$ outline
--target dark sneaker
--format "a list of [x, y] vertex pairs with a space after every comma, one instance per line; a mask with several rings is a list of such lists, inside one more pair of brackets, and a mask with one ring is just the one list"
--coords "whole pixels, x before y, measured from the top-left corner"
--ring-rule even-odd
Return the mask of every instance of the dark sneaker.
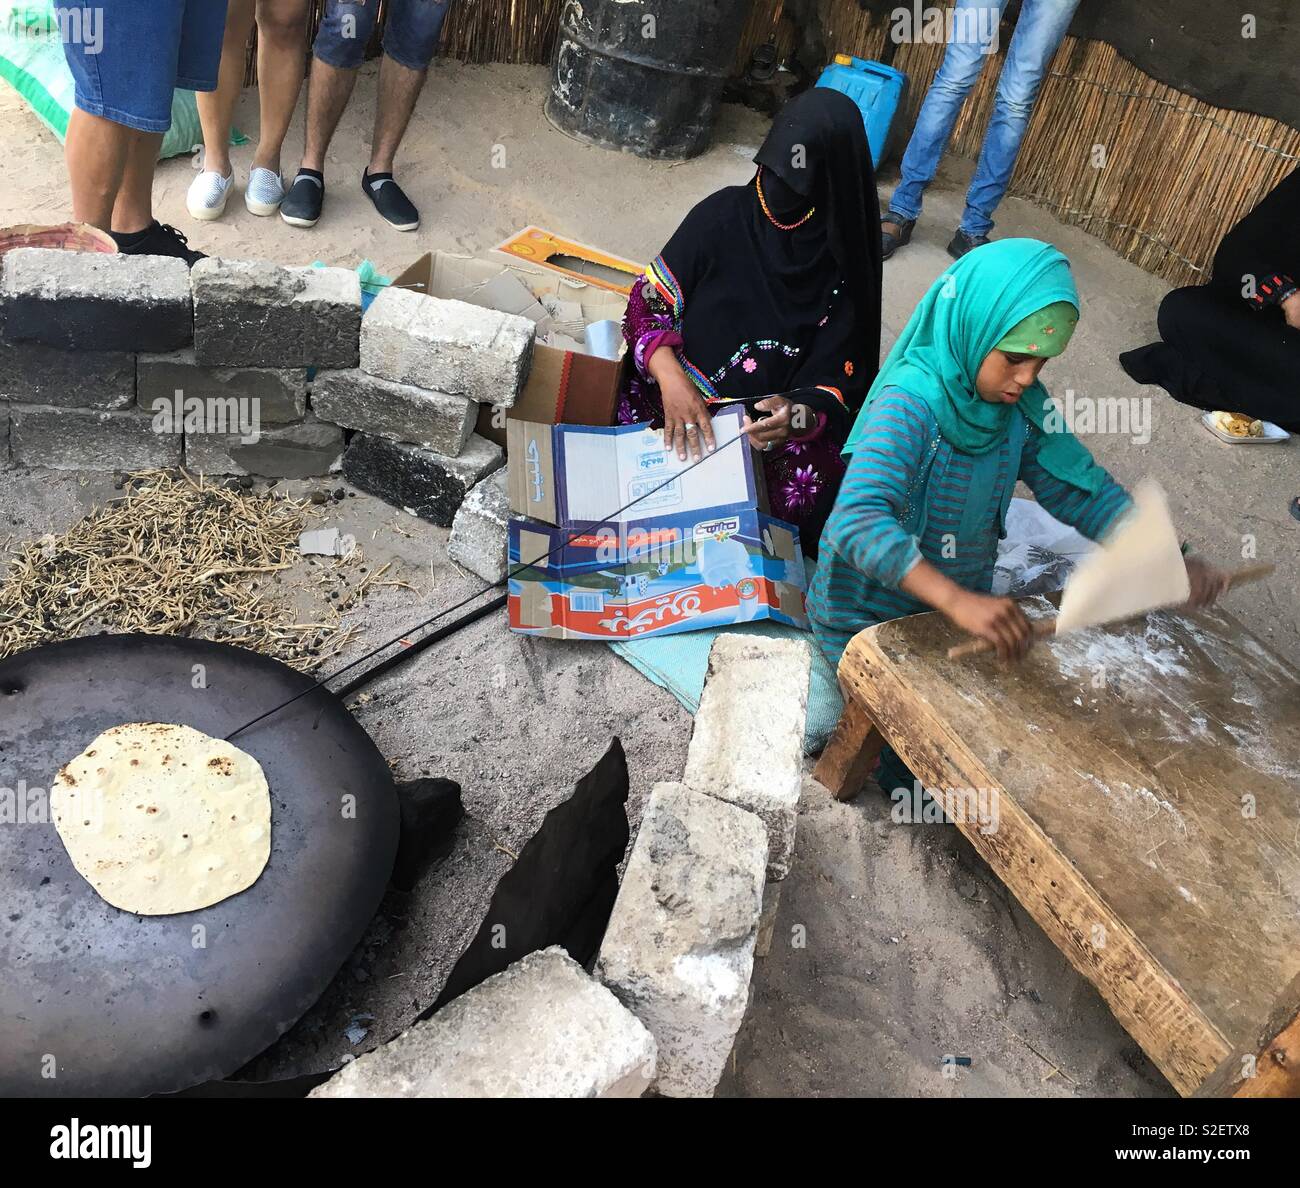
[[150, 227], [142, 232], [126, 234], [111, 233], [121, 254], [175, 257], [182, 259], [191, 267], [199, 260], [205, 258], [205, 254], [189, 248], [186, 236], [173, 226], [159, 223], [156, 219]]
[[288, 225], [310, 229], [319, 221], [323, 205], [324, 184], [322, 175], [314, 170], [300, 169], [279, 207], [280, 216]]
[[[916, 221], [915, 219], [907, 219], [891, 210], [882, 218], [882, 260], [888, 260], [902, 246], [906, 245], [910, 241]], [[883, 231], [883, 223], [891, 223], [900, 229], [896, 234]]]
[[401, 231], [413, 231], [418, 229], [420, 220], [419, 212], [394, 179], [392, 174], [386, 172], [371, 174], [365, 169], [362, 180], [362, 188], [383, 218], [395, 229]]
[[991, 242], [987, 235], [972, 236], [959, 228], [955, 233], [947, 248], [948, 253], [955, 259], [959, 259], [973, 249]]

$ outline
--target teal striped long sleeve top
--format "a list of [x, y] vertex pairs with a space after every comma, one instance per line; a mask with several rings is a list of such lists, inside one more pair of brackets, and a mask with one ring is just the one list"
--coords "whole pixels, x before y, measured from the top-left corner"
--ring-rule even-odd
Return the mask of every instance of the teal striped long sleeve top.
[[808, 610], [818, 641], [831, 663], [836, 665], [849, 638], [869, 625], [931, 609], [899, 588], [900, 582], [922, 557], [964, 588], [989, 592], [1005, 517], [1017, 480], [1023, 480], [1047, 511], [1091, 539], [1099, 539], [1131, 502], [1128, 493], [1110, 477], [1095, 495], [1048, 474], [1037, 459], [1043, 432], [1021, 416], [1013, 417], [1007, 437], [988, 454], [976, 456], [957, 451], [942, 435], [926, 401], [897, 389], [884, 391], [870, 407], [861, 444], [854, 455], [821, 538], [818, 567], [809, 593]]

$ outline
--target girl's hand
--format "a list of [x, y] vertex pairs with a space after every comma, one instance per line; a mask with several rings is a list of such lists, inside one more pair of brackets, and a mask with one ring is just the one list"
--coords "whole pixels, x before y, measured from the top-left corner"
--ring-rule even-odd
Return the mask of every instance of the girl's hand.
[[1023, 659], [1033, 642], [1033, 632], [1029, 621], [1016, 601], [1010, 598], [987, 595], [960, 589], [943, 609], [947, 618], [960, 628], [995, 645], [999, 658], [1003, 660]]
[[1211, 604], [1226, 591], [1230, 582], [1230, 575], [1199, 557], [1190, 555], [1184, 558], [1191, 590], [1187, 605], [1193, 608], [1205, 607]]
[[745, 431], [749, 436], [752, 447], [762, 451], [782, 445], [790, 439], [794, 404], [789, 399], [778, 396], [771, 396], [755, 403], [755, 408], [771, 414], [756, 421], [746, 416], [744, 421]]
[[675, 450], [679, 459], [687, 460], [689, 448], [692, 457], [698, 461], [706, 450], [711, 454], [716, 447], [710, 411], [699, 392], [682, 371], [677, 374], [667, 376], [660, 386], [664, 415], [664, 440], [666, 449]]

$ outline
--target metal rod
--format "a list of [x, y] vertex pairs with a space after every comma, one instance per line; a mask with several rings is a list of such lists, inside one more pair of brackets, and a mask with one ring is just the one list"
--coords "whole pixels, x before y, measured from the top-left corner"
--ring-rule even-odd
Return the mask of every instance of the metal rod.
[[[725, 449], [739, 441], [749, 442], [748, 432], [742, 430], [736, 437], [724, 443], [711, 453], [706, 453], [675, 474], [599, 520], [590, 522], [544, 554], [522, 563], [511, 570], [501, 582], [486, 584], [458, 602], [385, 642], [326, 676], [321, 678], [295, 696], [271, 708], [233, 730], [224, 737], [226, 741], [321, 688], [332, 680], [388, 648], [403, 642], [409, 637], [468, 604], [486, 592], [504, 584], [521, 572], [547, 560], [595, 527], [611, 524], [628, 510], [675, 482], [691, 470], [720, 455]], [[428, 645], [421, 639], [416, 646], [407, 644], [407, 650], [376, 668], [376, 674], [404, 661]], [[427, 643], [435, 642], [481, 616], [473, 614], [444, 634], [434, 633]], [[480, 608], [485, 615], [489, 610]]]
[[405, 650], [397, 653], [356, 677], [335, 693], [341, 699], [345, 699], [386, 672], [408, 661], [421, 651], [467, 626], [506, 606], [508, 601], [508, 594], [501, 594], [490, 601], [472, 610], [414, 642]]

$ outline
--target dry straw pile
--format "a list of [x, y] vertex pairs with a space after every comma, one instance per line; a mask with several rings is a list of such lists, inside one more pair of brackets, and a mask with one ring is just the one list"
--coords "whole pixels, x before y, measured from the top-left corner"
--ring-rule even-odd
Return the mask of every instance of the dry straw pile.
[[179, 472], [138, 473], [127, 480], [123, 497], [85, 516], [61, 536], [49, 535], [20, 547], [0, 585], [0, 658], [41, 644], [97, 630], [158, 634], [175, 633], [236, 644], [273, 656], [300, 670], [312, 670], [350, 641], [354, 628], [342, 629], [338, 614], [354, 606], [388, 568], [366, 573], [355, 585], [343, 586], [341, 574], [361, 561], [359, 551], [326, 567], [315, 577], [323, 605], [331, 607], [320, 622], [299, 622], [270, 576], [299, 564], [297, 542], [311, 512], [309, 504], [270, 494], [238, 491]]

